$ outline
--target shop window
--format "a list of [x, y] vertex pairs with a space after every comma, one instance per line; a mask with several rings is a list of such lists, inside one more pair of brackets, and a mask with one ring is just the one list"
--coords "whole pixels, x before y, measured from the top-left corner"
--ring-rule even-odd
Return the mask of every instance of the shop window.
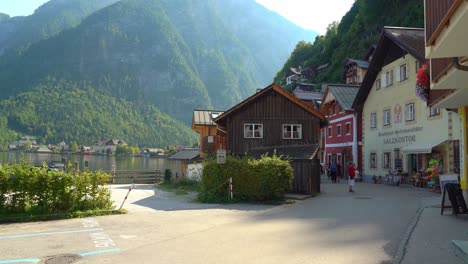
[[414, 121], [414, 103], [411, 103], [406, 105], [406, 121]]
[[351, 134], [351, 123], [346, 123], [345, 126], [345, 130], [346, 134]]
[[376, 128], [377, 126], [377, 117], [375, 112], [373, 113], [371, 113], [370, 116], [370, 128]]
[[302, 137], [302, 125], [300, 124], [283, 124], [283, 139], [301, 139]]
[[370, 156], [370, 168], [377, 168], [377, 154], [375, 153], [371, 153]]
[[390, 113], [390, 109], [385, 109], [383, 114], [384, 126], [389, 126], [391, 124]]
[[330, 125], [328, 128], [328, 137], [332, 137], [332, 128]]
[[263, 138], [263, 124], [244, 124], [244, 138]]
[[391, 153], [389, 152], [385, 152], [383, 158], [384, 159], [383, 162], [383, 168], [385, 169], [389, 169], [390, 167]]
[[341, 125], [337, 125], [337, 136], [341, 136]]

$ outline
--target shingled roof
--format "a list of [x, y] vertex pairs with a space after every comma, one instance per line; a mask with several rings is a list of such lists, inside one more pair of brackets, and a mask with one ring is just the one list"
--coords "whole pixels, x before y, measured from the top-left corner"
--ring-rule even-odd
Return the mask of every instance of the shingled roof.
[[422, 63], [425, 63], [425, 32], [423, 28], [412, 28], [390, 27], [385, 27], [382, 33], [373, 58], [356, 97], [353, 103], [352, 108], [357, 111], [362, 111], [365, 102], [369, 93], [373, 86], [378, 74], [381, 70], [383, 66], [391, 63], [406, 54], [410, 54]]
[[329, 94], [333, 95], [335, 99], [342, 108], [346, 111], [348, 111], [353, 110], [352, 106], [358, 92], [360, 88], [361, 87], [357, 85], [341, 84], [329, 84], [325, 85], [327, 86], [324, 96], [324, 101], [328, 95]]

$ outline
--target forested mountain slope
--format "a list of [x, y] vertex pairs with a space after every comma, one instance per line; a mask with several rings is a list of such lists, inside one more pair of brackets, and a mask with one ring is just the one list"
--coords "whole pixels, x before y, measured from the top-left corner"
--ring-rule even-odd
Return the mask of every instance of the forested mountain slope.
[[418, 27], [420, 28], [424, 26], [424, 2], [419, 0], [357, 0], [352, 7], [339, 23], [334, 23], [329, 26], [325, 35], [317, 36], [313, 43], [307, 42], [299, 42], [287, 61], [275, 77], [274, 82], [281, 85], [285, 85], [285, 76], [289, 68], [301, 66], [319, 65], [330, 63], [330, 68], [324, 73], [320, 75], [313, 81], [317, 83], [326, 82], [343, 82], [343, 68], [346, 58], [352, 58], [361, 59], [367, 52], [371, 45], [376, 44], [384, 26], [413, 27]]

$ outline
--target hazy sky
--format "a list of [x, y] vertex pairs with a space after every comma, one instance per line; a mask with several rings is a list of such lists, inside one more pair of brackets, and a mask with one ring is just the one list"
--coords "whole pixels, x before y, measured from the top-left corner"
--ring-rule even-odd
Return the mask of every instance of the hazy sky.
[[[318, 32], [321, 34], [325, 33], [327, 26], [334, 21], [340, 21], [342, 17], [350, 8], [355, 0], [273, 0], [255, 0], [269, 9], [278, 13], [294, 23], [306, 29], [310, 29]], [[9, 14], [10, 16], [29, 15], [33, 13], [35, 9], [49, 0], [0, 0], [0, 12]]]

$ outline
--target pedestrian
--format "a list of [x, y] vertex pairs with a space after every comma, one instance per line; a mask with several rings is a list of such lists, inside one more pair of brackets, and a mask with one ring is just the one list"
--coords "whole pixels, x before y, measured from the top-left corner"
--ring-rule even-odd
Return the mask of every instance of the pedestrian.
[[340, 181], [342, 178], [342, 169], [340, 164], [339, 162], [336, 166], [337, 168], [336, 172], [337, 178], [337, 182], [340, 183]]
[[349, 187], [349, 192], [354, 192], [353, 188], [355, 183], [356, 167], [355, 169], [354, 163], [351, 162], [348, 167], [349, 181], [348, 179]]
[[332, 183], [336, 183], [337, 181], [337, 166], [333, 163], [330, 167], [330, 172]]

